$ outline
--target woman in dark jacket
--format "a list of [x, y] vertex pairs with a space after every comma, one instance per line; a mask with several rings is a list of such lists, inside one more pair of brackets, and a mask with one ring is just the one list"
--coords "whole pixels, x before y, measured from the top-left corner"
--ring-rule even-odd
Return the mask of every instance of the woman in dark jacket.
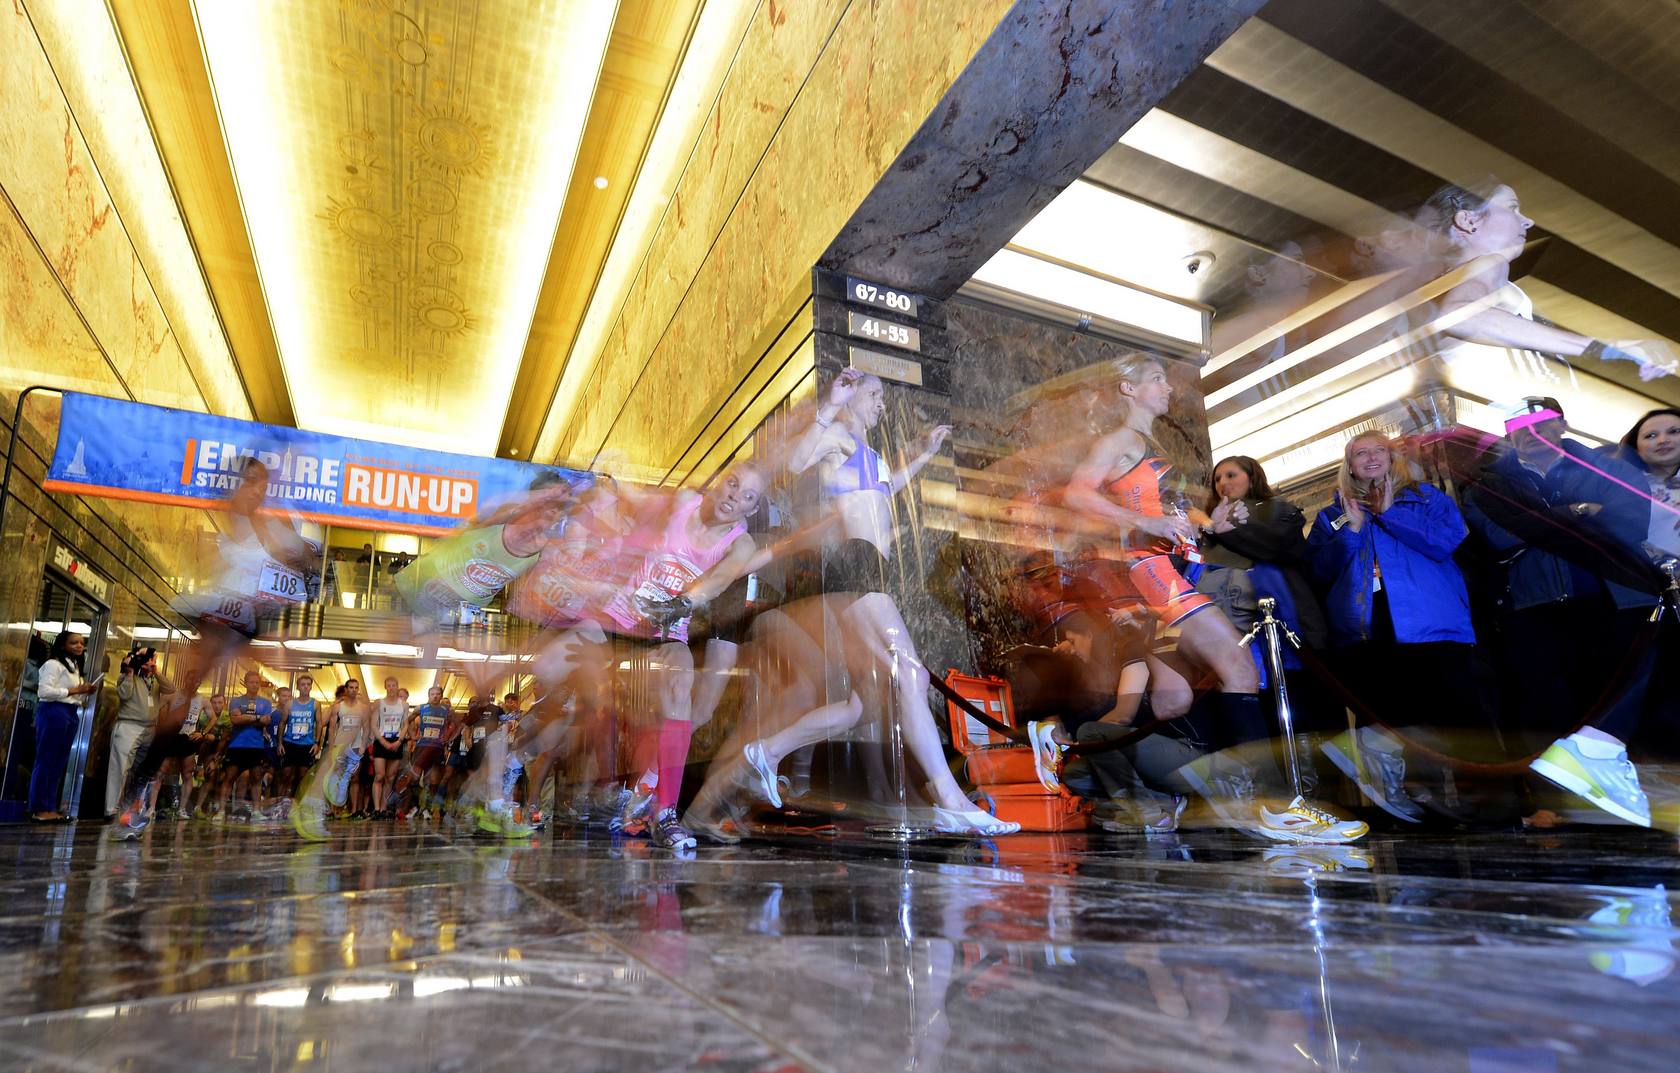
[[1204, 527], [1201, 548], [1207, 569], [1198, 588], [1216, 599], [1239, 632], [1246, 632], [1256, 619], [1258, 598], [1269, 596], [1278, 600], [1280, 612], [1305, 642], [1321, 649], [1328, 639], [1323, 613], [1303, 572], [1306, 565], [1305, 519], [1300, 509], [1274, 493], [1260, 464], [1249, 456], [1232, 456], [1217, 462], [1213, 472], [1213, 491], [1206, 508], [1212, 524]]
[[[1657, 726], [1672, 733], [1675, 714], [1673, 667], [1680, 662], [1680, 636], [1670, 615], [1659, 620], [1659, 633], [1644, 649], [1638, 645], [1647, 615], [1642, 604], [1651, 598], [1646, 592], [1611, 583], [1619, 610], [1610, 632], [1615, 647], [1639, 655], [1631, 670], [1633, 681], [1593, 722], [1554, 743], [1530, 765], [1535, 772], [1630, 823], [1651, 826], [1650, 807], [1625, 744], [1642, 728]], [[1557, 483], [1570, 508], [1585, 528], [1631, 555], [1643, 554], [1653, 564], [1662, 564], [1680, 556], [1680, 410], [1668, 408], [1649, 411], [1637, 421], [1617, 446], [1594, 452], [1565, 468]], [[1654, 571], [1647, 589], [1661, 586], [1661, 575]], [[1655, 744], [1673, 749], [1672, 740]]]
[[[1467, 587], [1453, 556], [1468, 530], [1453, 498], [1433, 486], [1416, 482], [1392, 442], [1379, 433], [1364, 433], [1347, 443], [1336, 495], [1316, 519], [1307, 543], [1313, 570], [1329, 589], [1326, 608], [1335, 662], [1345, 683], [1390, 726], [1430, 725], [1457, 730], [1492, 731], [1487, 706], [1480, 703]], [[1423, 816], [1404, 783], [1405, 763], [1400, 740], [1379, 727], [1369, 726], [1326, 742], [1322, 749], [1371, 799], [1397, 817], [1416, 822]], [[1483, 742], [1460, 739], [1451, 746], [1456, 752]]]
[[[1322, 650], [1328, 645], [1328, 634], [1322, 609], [1305, 573], [1307, 567], [1306, 522], [1300, 509], [1274, 493], [1260, 464], [1249, 456], [1233, 456], [1218, 461], [1212, 472], [1213, 491], [1205, 509], [1212, 522], [1204, 527], [1200, 544], [1204, 565], [1196, 588], [1216, 601], [1239, 632], [1247, 633], [1257, 619], [1259, 598], [1274, 598], [1278, 616], [1309, 646]], [[1326, 731], [1343, 724], [1341, 706], [1304, 671], [1293, 649], [1285, 645], [1284, 660], [1296, 728], [1303, 731]], [[1264, 646], [1254, 644], [1250, 649], [1258, 657]]]

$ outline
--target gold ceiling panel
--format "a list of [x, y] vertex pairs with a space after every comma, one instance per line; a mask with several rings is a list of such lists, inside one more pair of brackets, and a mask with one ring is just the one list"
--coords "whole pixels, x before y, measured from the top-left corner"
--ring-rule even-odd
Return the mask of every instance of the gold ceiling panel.
[[194, 3], [200, 45], [275, 339], [301, 428], [480, 454], [492, 453], [515, 378], [613, 17], [614, 4], [587, 0], [534, 4], [464, 0], [266, 0], [260, 3]]
[[618, 11], [537, 304], [537, 308], [501, 433], [500, 453], [523, 459], [531, 456], [623, 216], [628, 199], [700, 15], [702, 0], [622, 0]]

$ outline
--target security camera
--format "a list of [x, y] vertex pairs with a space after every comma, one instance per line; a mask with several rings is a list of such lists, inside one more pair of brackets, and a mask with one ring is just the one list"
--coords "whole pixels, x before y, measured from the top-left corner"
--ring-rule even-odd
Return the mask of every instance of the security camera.
[[1205, 268], [1210, 267], [1216, 260], [1216, 255], [1210, 251], [1198, 251], [1185, 258], [1183, 262], [1185, 270], [1191, 275], [1196, 275]]

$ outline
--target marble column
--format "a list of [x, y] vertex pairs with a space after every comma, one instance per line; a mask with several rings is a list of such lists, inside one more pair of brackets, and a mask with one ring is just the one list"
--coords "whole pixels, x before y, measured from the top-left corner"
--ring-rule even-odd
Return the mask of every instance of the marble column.
[[944, 298], [964, 283], [1036, 213], [1082, 173], [1264, 3], [1259, 0], [1020, 0], [998, 25], [825, 252], [821, 267]]

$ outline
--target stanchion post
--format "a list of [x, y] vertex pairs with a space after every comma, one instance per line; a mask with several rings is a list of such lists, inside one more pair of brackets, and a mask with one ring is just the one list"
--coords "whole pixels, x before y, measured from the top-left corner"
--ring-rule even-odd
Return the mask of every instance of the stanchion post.
[[1281, 620], [1275, 616], [1276, 602], [1273, 597], [1261, 597], [1258, 602], [1260, 616], [1252, 629], [1238, 642], [1246, 648], [1258, 637], [1263, 638], [1264, 647], [1262, 651], [1284, 741], [1287, 771], [1295, 797], [1304, 796], [1287, 684], [1284, 676], [1282, 644], [1285, 640], [1296, 648], [1300, 647], [1299, 637]]

